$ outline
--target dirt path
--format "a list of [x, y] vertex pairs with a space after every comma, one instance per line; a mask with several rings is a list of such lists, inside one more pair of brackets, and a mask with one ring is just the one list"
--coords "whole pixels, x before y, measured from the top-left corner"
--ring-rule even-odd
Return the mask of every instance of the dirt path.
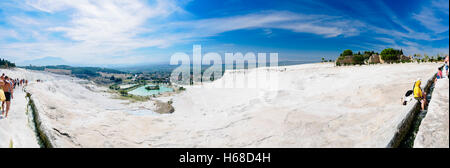
[[22, 91], [22, 87], [14, 89], [14, 98], [11, 103], [11, 109], [8, 118], [4, 118], [0, 119], [0, 148], [6, 148], [10, 147], [11, 141], [14, 148], [38, 148], [39, 146], [34, 132], [33, 132], [31, 120], [30, 122], [27, 115], [27, 99], [25, 98], [26, 94]]

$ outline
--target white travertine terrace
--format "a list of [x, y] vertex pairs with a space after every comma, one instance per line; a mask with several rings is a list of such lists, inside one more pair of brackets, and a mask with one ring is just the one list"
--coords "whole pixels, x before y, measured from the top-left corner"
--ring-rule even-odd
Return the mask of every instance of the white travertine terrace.
[[[69, 77], [21, 69], [0, 71], [16, 78], [23, 76], [32, 79], [43, 79], [41, 83], [31, 82], [27, 89], [32, 95], [41, 119], [42, 127], [49, 136], [54, 147], [386, 147], [397, 131], [397, 127], [407, 115], [408, 107], [401, 105], [401, 99], [407, 90], [411, 90], [414, 82], [418, 77], [425, 81], [435, 73], [439, 64], [431, 63], [389, 64], [340, 67], [324, 63], [280, 67], [276, 70], [272, 69], [267, 71], [277, 74], [279, 79], [278, 90], [197, 88], [186, 87], [187, 91], [168, 97], [157, 98], [164, 101], [172, 100], [175, 112], [171, 114], [160, 114], [152, 112], [156, 106], [151, 101], [134, 103], [124, 100], [114, 99], [116, 95], [106, 92], [107, 88], [99, 87], [88, 82]], [[0, 120], [0, 142], [8, 140], [11, 134], [27, 136], [19, 130], [3, 130], [6, 121], [12, 123], [12, 118], [23, 113], [15, 110], [11, 112], [11, 120], [4, 120]], [[229, 82], [234, 73], [239, 76], [255, 73], [255, 69], [244, 73], [240, 70], [234, 71], [227, 71], [223, 78], [205, 85], [210, 86], [223, 81]], [[270, 85], [277, 81], [269, 81], [263, 84]], [[14, 101], [13, 106], [20, 104]], [[0, 143], [0, 147], [7, 146]]]
[[414, 143], [414, 148], [449, 148], [449, 79], [447, 78], [436, 80], [434, 91], [433, 91], [432, 95], [432, 99], [429, 105], [427, 113], [425, 117], [422, 121]]

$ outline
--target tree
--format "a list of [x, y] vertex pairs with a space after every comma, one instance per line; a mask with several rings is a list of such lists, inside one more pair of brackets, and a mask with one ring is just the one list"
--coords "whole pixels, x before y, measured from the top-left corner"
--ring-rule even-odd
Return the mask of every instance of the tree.
[[445, 59], [443, 58], [446, 57], [442, 54], [439, 54], [438, 52], [437, 57], [437, 61], [441, 61]]
[[15, 64], [10, 62], [10, 61], [4, 59], [0, 59], [0, 67], [9, 68], [11, 67], [12, 68], [17, 66]]
[[387, 48], [382, 51], [380, 55], [381, 55], [381, 58], [385, 61], [390, 62], [394, 62], [399, 60], [400, 58], [401, 52], [400, 50], [396, 50], [392, 48]]
[[420, 55], [422, 54], [414, 54], [414, 58], [417, 60], [420, 60], [422, 56]]
[[120, 90], [119, 93], [123, 96], [127, 96], [128, 94], [129, 93], [125, 90]]
[[426, 62], [430, 60], [429, 56], [425, 53], [424, 56], [424, 61]]
[[353, 60], [354, 64], [359, 64], [360, 65], [364, 64], [364, 60], [365, 60], [363, 55], [355, 55], [354, 57], [353, 55]]
[[119, 83], [123, 82], [122, 81], [122, 78], [116, 78], [114, 81], [114, 82]]
[[346, 50], [344, 50], [343, 54], [342, 52], [342, 56], [352, 56], [353, 54], [352, 50], [348, 49]]
[[364, 51], [364, 55], [362, 56], [364, 56], [364, 60], [368, 60], [370, 57], [371, 56], [376, 52], [372, 51]]

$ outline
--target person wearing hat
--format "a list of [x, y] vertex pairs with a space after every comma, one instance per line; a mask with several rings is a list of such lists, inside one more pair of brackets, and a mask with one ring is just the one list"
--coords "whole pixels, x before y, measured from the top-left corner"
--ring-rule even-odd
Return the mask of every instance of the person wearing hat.
[[423, 90], [420, 88], [421, 82], [421, 80], [419, 79], [415, 82], [413, 91], [414, 93], [414, 98], [420, 102], [421, 104], [421, 109], [424, 110], [425, 110], [425, 107], [427, 102], [426, 97], [426, 93], [421, 91]]

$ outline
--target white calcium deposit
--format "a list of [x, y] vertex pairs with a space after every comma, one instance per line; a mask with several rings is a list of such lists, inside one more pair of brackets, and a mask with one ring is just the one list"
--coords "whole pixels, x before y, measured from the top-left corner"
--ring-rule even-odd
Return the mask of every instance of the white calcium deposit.
[[[187, 91], [158, 99], [165, 101], [172, 100], [175, 112], [171, 114], [162, 114], [154, 113], [155, 106], [153, 101], [131, 103], [126, 100], [116, 99], [117, 95], [108, 92], [107, 88], [97, 86], [89, 82], [69, 77], [34, 71], [19, 70], [13, 71], [3, 70], [1, 71], [18, 77], [22, 75], [34, 79], [43, 79], [41, 83], [31, 82], [26, 90], [31, 93], [46, 131], [55, 147], [386, 147], [397, 131], [397, 127], [407, 114], [407, 107], [401, 104], [401, 99], [407, 90], [412, 89], [415, 80], [420, 77], [424, 82], [435, 73], [439, 64], [429, 63], [393, 64], [339, 67], [326, 63], [319, 63], [263, 69], [259, 69], [277, 76], [279, 80], [271, 80], [263, 82], [257, 82], [257, 86], [278, 86], [270, 89], [240, 88], [217, 88], [223, 82], [227, 85], [235, 78], [252, 83], [261, 73], [247, 79], [244, 77], [253, 75], [258, 69], [254, 69], [244, 72], [242, 70], [226, 72], [223, 78], [211, 83], [204, 84], [202, 88], [186, 86]], [[3, 130], [4, 120], [0, 120], [0, 140], [9, 139], [4, 134], [22, 134], [18, 129], [15, 133], [7, 132], [15, 130]], [[11, 118], [24, 112], [12, 111]]]
[[449, 148], [449, 81], [448, 77], [443, 79], [439, 79], [436, 81], [434, 90], [432, 94], [432, 98], [429, 105], [427, 113], [425, 117], [422, 121], [414, 143], [414, 148]]

